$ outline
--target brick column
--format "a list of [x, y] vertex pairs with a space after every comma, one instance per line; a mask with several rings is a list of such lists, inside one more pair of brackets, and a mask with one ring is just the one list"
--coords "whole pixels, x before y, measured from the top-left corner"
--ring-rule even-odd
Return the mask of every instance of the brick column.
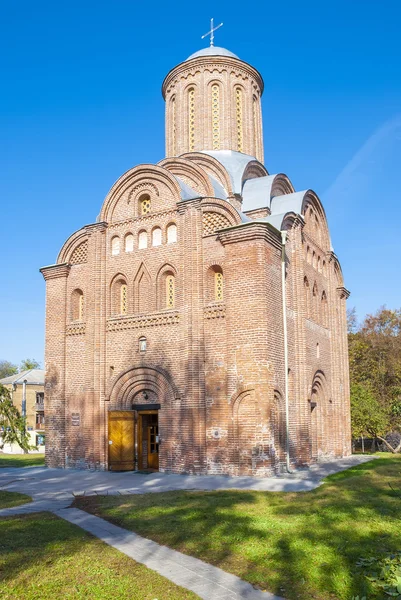
[[46, 308], [45, 331], [45, 377], [46, 463], [47, 467], [65, 467], [65, 447], [66, 443], [65, 434], [65, 414], [66, 410], [65, 389], [65, 339], [67, 312], [67, 297], [66, 293], [67, 279], [71, 267], [65, 263], [46, 267], [40, 270], [46, 282]]

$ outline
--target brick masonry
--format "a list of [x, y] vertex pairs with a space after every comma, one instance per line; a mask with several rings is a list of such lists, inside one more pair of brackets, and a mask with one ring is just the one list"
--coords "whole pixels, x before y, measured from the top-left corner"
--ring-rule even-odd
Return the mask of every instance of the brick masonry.
[[[229, 173], [216, 157], [199, 152], [213, 143], [213, 126], [209, 98], [211, 81], [220, 84], [220, 150], [238, 150], [238, 129], [234, 90], [242, 85], [243, 151], [263, 159], [260, 99], [264, 84], [257, 70], [242, 61], [227, 57], [199, 57], [175, 67], [165, 79], [167, 159], [156, 165], [140, 165], [125, 173], [113, 186], [103, 204], [99, 222], [82, 228], [66, 241], [55, 265], [41, 269], [46, 282], [46, 463], [50, 467], [108, 468], [108, 410], [130, 410], [136, 404], [159, 403], [160, 471], [265, 476], [281, 470], [285, 462], [285, 378], [281, 270], [281, 234], [275, 228], [259, 219], [270, 212], [268, 205], [249, 212], [249, 223], [241, 217], [242, 196], [236, 191]], [[289, 433], [290, 463], [295, 466], [350, 454], [349, 388], [345, 301], [347, 296], [337, 256], [332, 252], [324, 210], [316, 193], [306, 192], [301, 215], [287, 215], [282, 224], [288, 235], [286, 247], [286, 295], [289, 365]], [[187, 86], [196, 87], [195, 146], [192, 152], [189, 143]], [[250, 157], [242, 180], [267, 175], [264, 166]], [[223, 273], [223, 298], [216, 298], [216, 272]], [[277, 176], [278, 194], [292, 192], [283, 176]], [[228, 192], [225, 199], [215, 198], [215, 181]], [[169, 303], [167, 284], [174, 277], [174, 301]], [[195, 191], [191, 199], [183, 199], [182, 183]], [[173, 223], [177, 228], [176, 241], [168, 240], [167, 231]], [[151, 245], [157, 237], [153, 230], [161, 228], [161, 245]], [[150, 211], [143, 214], [143, 199], [150, 200]], [[147, 241], [147, 248], [140, 248], [139, 236]]]

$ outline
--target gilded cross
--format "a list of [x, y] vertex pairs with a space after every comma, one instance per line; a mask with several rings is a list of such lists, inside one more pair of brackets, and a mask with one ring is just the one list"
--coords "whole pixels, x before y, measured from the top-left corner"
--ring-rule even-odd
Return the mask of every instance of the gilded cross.
[[203, 39], [207, 36], [210, 35], [210, 46], [213, 47], [214, 45], [214, 32], [222, 26], [223, 26], [223, 23], [220, 23], [218, 26], [214, 27], [214, 20], [215, 19], [211, 18], [211, 30], [207, 33], [200, 37]]

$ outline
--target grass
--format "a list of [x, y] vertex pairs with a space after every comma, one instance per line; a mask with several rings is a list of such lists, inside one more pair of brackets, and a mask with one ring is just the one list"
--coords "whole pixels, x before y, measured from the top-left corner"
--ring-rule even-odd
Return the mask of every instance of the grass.
[[0, 490], [0, 509], [10, 508], [28, 503], [32, 501], [31, 497], [27, 495], [14, 492], [4, 491]]
[[44, 454], [35, 453], [37, 454], [0, 454], [0, 468], [9, 467], [25, 467], [40, 466], [44, 466], [45, 462], [44, 461], [45, 459]]
[[37, 513], [32, 515], [2, 519], [0, 523], [0, 587], [2, 600], [54, 600], [54, 598], [103, 600], [108, 597], [117, 600], [195, 600], [198, 596], [173, 584], [161, 576], [100, 541], [76, 526], [48, 513]]
[[366, 596], [371, 600], [384, 597], [374, 591], [361, 568], [356, 565], [359, 558], [384, 555], [401, 549], [401, 497], [389, 487], [401, 488], [401, 456], [389, 455], [329, 477], [322, 486], [312, 492], [290, 493], [269, 493], [249, 491], [175, 492], [117, 497], [89, 497], [76, 500], [77, 506], [160, 543], [218, 566], [260, 587], [292, 600], [331, 599], [350, 600], [355, 596]]

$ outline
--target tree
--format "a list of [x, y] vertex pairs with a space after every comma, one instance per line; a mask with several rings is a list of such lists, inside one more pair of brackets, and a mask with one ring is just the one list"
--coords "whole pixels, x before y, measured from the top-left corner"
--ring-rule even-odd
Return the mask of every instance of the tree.
[[7, 388], [0, 384], [0, 422], [1, 436], [0, 449], [1, 451], [6, 443], [16, 443], [26, 452], [31, 449], [36, 447], [31, 445], [29, 435], [26, 430], [26, 423], [25, 418], [21, 416], [19, 412], [12, 402], [10, 393]]
[[[379, 439], [393, 452], [401, 452], [401, 443], [395, 449], [382, 437], [387, 433], [393, 431], [401, 432], [401, 309], [395, 310], [390, 310], [382, 306], [375, 314], [366, 316], [362, 324], [358, 327], [355, 316], [355, 311], [351, 311], [348, 316], [349, 332], [348, 338], [349, 342], [350, 374], [351, 381], [352, 423], [353, 433], [358, 436], [364, 433], [357, 433], [364, 422], [365, 432], [374, 437]], [[374, 424], [366, 425], [371, 417]]]
[[388, 424], [388, 419], [386, 414], [382, 407], [368, 386], [360, 383], [353, 383], [351, 386], [351, 420], [352, 436], [356, 438], [363, 436], [379, 437], [386, 434]]
[[6, 360], [0, 360], [0, 379], [13, 375], [17, 373], [18, 373], [18, 367], [10, 362]]
[[27, 358], [22, 361], [20, 367], [20, 372], [32, 369], [35, 369], [40, 368], [40, 363], [34, 359], [31, 359]]

